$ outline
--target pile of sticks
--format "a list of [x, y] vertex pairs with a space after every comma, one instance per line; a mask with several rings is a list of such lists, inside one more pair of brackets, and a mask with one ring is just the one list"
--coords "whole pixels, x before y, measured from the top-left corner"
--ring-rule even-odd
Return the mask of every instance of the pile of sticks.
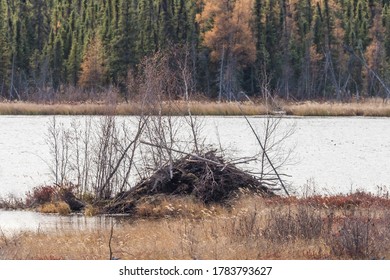
[[213, 150], [200, 155], [196, 154], [187, 154], [178, 160], [157, 170], [151, 177], [139, 183], [129, 191], [118, 194], [109, 205], [105, 209], [107, 213], [131, 213], [139, 200], [144, 197], [163, 194], [167, 195], [186, 196], [193, 196], [205, 203], [224, 203], [238, 196], [244, 190], [264, 196], [272, 196], [275, 194], [261, 183], [259, 179], [240, 169], [232, 163], [227, 162]]

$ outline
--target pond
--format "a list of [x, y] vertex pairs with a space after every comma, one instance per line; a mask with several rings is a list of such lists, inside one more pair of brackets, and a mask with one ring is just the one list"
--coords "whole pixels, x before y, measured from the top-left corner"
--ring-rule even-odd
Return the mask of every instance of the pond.
[[[390, 186], [390, 118], [339, 117], [319, 118], [307, 117], [303, 118], [284, 118], [279, 128], [281, 134], [294, 125], [294, 133], [282, 143], [282, 148], [287, 152], [292, 150], [289, 160], [283, 167], [283, 172], [291, 176], [287, 179], [293, 187], [298, 188], [304, 185], [308, 181], [314, 181], [319, 188], [326, 188], [338, 192], [347, 192], [353, 189], [360, 188], [368, 190], [374, 190], [376, 186]], [[23, 196], [26, 192], [36, 186], [53, 182], [53, 177], [50, 171], [52, 159], [47, 141], [49, 121], [53, 118], [49, 116], [0, 116], [0, 195], [4, 197], [10, 193]], [[205, 143], [219, 147], [219, 141], [229, 157], [251, 156], [259, 150], [259, 146], [254, 136], [243, 117], [204, 117], [202, 121], [202, 135], [205, 135]], [[259, 131], [264, 123], [264, 117], [252, 117], [248, 119]], [[57, 117], [59, 122], [69, 124], [74, 117], [62, 117]]]
[[[273, 141], [277, 142], [278, 136], [283, 137], [284, 133], [292, 129], [293, 133], [279, 145], [278, 150], [273, 152], [277, 162], [281, 162], [286, 155], [290, 153], [288, 161], [282, 164], [281, 173], [288, 174], [287, 181], [291, 188], [299, 193], [305, 185], [315, 186], [317, 192], [344, 193], [358, 189], [376, 192], [378, 187], [390, 186], [390, 118], [344, 117], [288, 117], [282, 119], [277, 129], [279, 133]], [[47, 141], [48, 129], [52, 116], [0, 116], [0, 196], [5, 197], [10, 194], [18, 196], [22, 196], [33, 187], [54, 182], [50, 169], [52, 159]], [[204, 144], [216, 147], [222, 147], [228, 157], [237, 158], [253, 155], [260, 151], [256, 138], [243, 117], [198, 117], [202, 124], [201, 134], [204, 138]], [[248, 118], [257, 131], [262, 131], [266, 118], [260, 116]], [[62, 116], [56, 117], [59, 122], [69, 126], [72, 120], [76, 118], [80, 120], [86, 117], [73, 117]], [[0, 227], [4, 223], [5, 217], [4, 211], [0, 216]], [[259, 166], [254, 166], [249, 163], [246, 167], [255, 170]], [[190, 133], [183, 128], [182, 135]], [[118, 117], [123, 119], [136, 117]], [[17, 221], [19, 216], [13, 213]]]
[[29, 211], [8, 211], [0, 210], [0, 236], [2, 235], [9, 236], [17, 232], [23, 231], [44, 232], [58, 230], [62, 231], [71, 230], [83, 230], [90, 229], [92, 230], [97, 228], [104, 229], [109, 229], [112, 223], [117, 224], [117, 220], [123, 219], [123, 217], [97, 216], [91, 217], [86, 217], [82, 215], [77, 215], [61, 216], [53, 214], [45, 214]]

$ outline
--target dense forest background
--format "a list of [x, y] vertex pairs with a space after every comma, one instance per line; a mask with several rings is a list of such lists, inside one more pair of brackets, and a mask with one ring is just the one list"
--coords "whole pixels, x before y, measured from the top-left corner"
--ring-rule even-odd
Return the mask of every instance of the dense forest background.
[[0, 0], [0, 97], [12, 100], [48, 100], [74, 92], [87, 96], [114, 87], [124, 96], [131, 96], [134, 78], [149, 65], [152, 57], [155, 62], [164, 58], [173, 72], [182, 77], [187, 90], [175, 92], [178, 96], [199, 93], [207, 97], [232, 100], [243, 93], [249, 96], [277, 95], [286, 99], [347, 99], [353, 97], [389, 97], [387, 86], [390, 80], [390, 0], [168, 0]]

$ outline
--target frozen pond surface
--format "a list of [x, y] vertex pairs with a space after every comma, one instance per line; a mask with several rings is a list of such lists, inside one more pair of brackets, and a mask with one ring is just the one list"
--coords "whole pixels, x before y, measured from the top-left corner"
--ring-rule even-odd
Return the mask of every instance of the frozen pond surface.
[[[295, 133], [284, 143], [283, 147], [286, 151], [293, 148], [289, 163], [283, 168], [282, 172], [290, 175], [289, 182], [293, 188], [298, 190], [309, 181], [314, 181], [318, 191], [335, 193], [361, 189], [375, 192], [378, 185], [390, 187], [390, 118], [373, 118], [353, 117], [321, 118], [308, 117], [304, 118], [287, 118], [283, 119], [279, 128], [280, 134], [294, 125]], [[0, 196], [5, 197], [10, 193], [15, 195], [22, 196], [29, 190], [38, 185], [49, 184], [53, 181], [48, 164], [51, 160], [49, 148], [46, 142], [49, 123], [52, 117], [48, 116], [0, 116]], [[218, 147], [220, 141], [228, 156], [237, 157], [253, 155], [260, 150], [255, 138], [243, 117], [203, 117], [203, 133], [206, 144], [212, 144]], [[20, 228], [35, 229], [50, 225], [50, 227], [58, 226], [58, 221], [68, 226], [83, 223], [87, 225], [94, 224], [95, 220], [84, 220], [80, 217], [66, 217], [60, 219], [56, 216], [22, 212], [15, 212], [1, 211], [0, 216], [0, 227], [4, 229]], [[248, 118], [254, 126], [260, 130], [265, 120], [262, 116]], [[61, 116], [56, 119], [68, 125], [74, 117], [65, 117]]]
[[[353, 189], [359, 188], [367, 190], [374, 190], [377, 185], [381, 186], [385, 185], [390, 187], [390, 118], [339, 117], [337, 118], [289, 118], [283, 119], [279, 129], [281, 133], [291, 126], [295, 126], [295, 133], [282, 145], [285, 150], [293, 149], [288, 165], [284, 167], [283, 172], [291, 176], [289, 180], [293, 187], [298, 188], [303, 185], [309, 180], [313, 180], [319, 188], [325, 188], [337, 192], [347, 192]], [[8, 194], [24, 195], [27, 191], [38, 185], [49, 184], [53, 181], [48, 164], [51, 160], [49, 148], [46, 142], [49, 123], [52, 117], [46, 116], [0, 116], [0, 195], [4, 197]], [[207, 117], [202, 120], [204, 126], [202, 131], [206, 138], [206, 143], [213, 144], [218, 148], [218, 138], [229, 156], [236, 157], [252, 155], [259, 151], [259, 147], [244, 118], [240, 117]], [[260, 130], [264, 122], [264, 118], [258, 117], [248, 118], [254, 126]], [[57, 117], [57, 121], [69, 124], [74, 117]]]

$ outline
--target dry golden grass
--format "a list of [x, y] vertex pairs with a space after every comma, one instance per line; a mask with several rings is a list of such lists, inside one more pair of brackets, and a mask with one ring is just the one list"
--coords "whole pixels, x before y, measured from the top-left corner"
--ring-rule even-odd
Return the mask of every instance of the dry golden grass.
[[[388, 206], [383, 207], [379, 204], [329, 204], [334, 206], [322, 205], [322, 201], [316, 200], [283, 199], [275, 201], [258, 197], [247, 197], [236, 202], [232, 207], [219, 209], [212, 212], [210, 207], [185, 199], [173, 201], [162, 201], [160, 209], [155, 210], [159, 215], [119, 223], [115, 225], [111, 244], [113, 256], [122, 259], [300, 259], [353, 259], [390, 258], [390, 214]], [[110, 228], [104, 229], [100, 228], [94, 230], [64, 231], [31, 233], [25, 232], [12, 237], [0, 236], [0, 259], [108, 259], [110, 255], [109, 246]], [[182, 207], [186, 204], [192, 210], [180, 215], [169, 216], [164, 213], [173, 212], [167, 208]], [[207, 212], [205, 215], [193, 214], [193, 211]]]
[[172, 197], [165, 195], [156, 195], [149, 197], [145, 197], [138, 202], [135, 210], [136, 216], [140, 217], [157, 218], [174, 217], [178, 217], [194, 219], [206, 218], [218, 215], [222, 213], [226, 213], [226, 209], [222, 206], [217, 204], [211, 205], [206, 205], [200, 201], [196, 201], [193, 197]]
[[262, 104], [246, 103], [230, 102], [222, 103], [208, 102], [204, 103], [196, 102], [190, 102], [189, 106], [185, 103], [181, 103], [179, 108], [184, 114], [188, 112], [188, 106], [192, 114], [197, 115], [258, 115], [262, 115], [267, 114], [268, 111], [266, 106]]
[[115, 105], [103, 103], [79, 103], [71, 104], [67, 103], [49, 104], [42, 104], [18, 102], [12, 102], [0, 103], [0, 115], [105, 115], [109, 114], [124, 115], [139, 115], [142, 113], [172, 115], [187, 115], [189, 110], [194, 115], [217, 115], [221, 116], [248, 115], [258, 115], [273, 114], [276, 112], [285, 112], [289, 115], [304, 116], [381, 116], [390, 117], [390, 102], [385, 103], [380, 99], [370, 99], [358, 103], [356, 102], [345, 103], [337, 102], [314, 102], [290, 103], [279, 100], [272, 106], [267, 106], [260, 102], [255, 103], [243, 102], [189, 102], [175, 101], [169, 103], [165, 102], [159, 105], [143, 108], [141, 104], [136, 102], [126, 103], [119, 103]]
[[42, 104], [18, 102], [12, 102], [0, 103], [0, 115], [104, 115], [108, 114], [125, 115], [139, 115], [143, 113], [159, 114], [157, 113], [176, 115], [187, 115], [189, 109], [193, 115], [259, 115], [267, 113], [266, 107], [261, 104], [243, 103], [230, 102], [228, 103], [204, 102], [191, 102], [189, 103], [177, 101], [179, 102], [164, 103], [159, 106], [145, 108], [139, 103], [120, 103], [116, 105], [97, 103], [57, 104]]
[[6, 103], [0, 103], [0, 115], [104, 115], [112, 112], [112, 106], [100, 104], [42, 104], [19, 102], [8, 102]]
[[89, 204], [84, 208], [84, 215], [88, 217], [91, 217], [96, 215], [99, 214], [99, 209], [96, 207], [93, 206]]
[[60, 201], [58, 202], [52, 202], [46, 203], [40, 206], [39, 206], [37, 210], [42, 213], [57, 213], [61, 215], [69, 215], [71, 212], [71, 210], [68, 204], [64, 202]]
[[357, 103], [356, 102], [348, 103], [333, 103], [327, 102], [323, 103], [313, 102], [307, 102], [296, 104], [285, 104], [283, 107], [287, 114], [291, 115], [302, 116], [377, 116], [390, 117], [390, 102], [384, 103], [383, 100], [377, 99], [372, 99]]

